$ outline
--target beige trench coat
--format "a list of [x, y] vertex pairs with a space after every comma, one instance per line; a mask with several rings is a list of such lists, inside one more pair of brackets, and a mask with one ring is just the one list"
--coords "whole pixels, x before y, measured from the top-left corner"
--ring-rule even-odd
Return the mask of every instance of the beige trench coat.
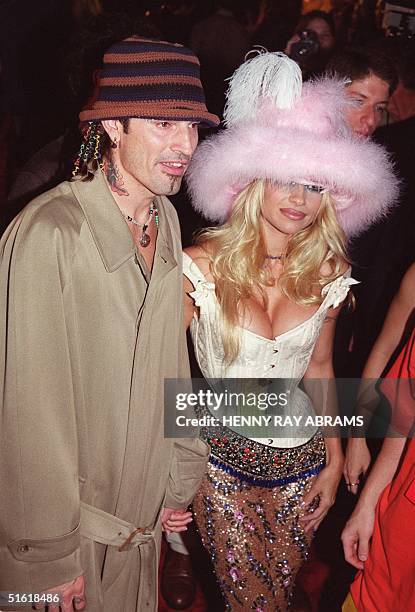
[[183, 323], [182, 300], [181, 244], [176, 213], [167, 199], [159, 197], [160, 228], [151, 278], [100, 172], [91, 182], [66, 182], [36, 199], [14, 220], [0, 243], [1, 272], [0, 381], [1, 412], [0, 449], [0, 590], [35, 592], [69, 581], [83, 572], [87, 581], [88, 612], [140, 611], [156, 609], [156, 574], [160, 536], [159, 512], [162, 506], [177, 508], [187, 506], [196, 491], [205, 470], [207, 447], [198, 439], [164, 439], [163, 420], [163, 379], [189, 376]]

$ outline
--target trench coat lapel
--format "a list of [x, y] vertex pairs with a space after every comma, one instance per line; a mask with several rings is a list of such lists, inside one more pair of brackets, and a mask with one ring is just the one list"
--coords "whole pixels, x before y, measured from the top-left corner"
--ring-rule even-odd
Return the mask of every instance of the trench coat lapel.
[[[111, 193], [101, 172], [97, 172], [93, 181], [86, 183], [73, 182], [73, 190], [79, 204], [83, 211], [95, 243], [106, 270], [111, 273], [116, 270], [129, 259], [135, 256], [137, 252], [133, 238]], [[166, 207], [168, 203], [163, 197], [157, 197], [157, 205], [160, 213], [160, 225], [155, 254], [152, 275], [156, 280], [161, 280], [173, 269], [178, 265], [173, 252], [173, 238], [167, 222]], [[150, 282], [150, 276], [146, 271], [144, 262], [141, 267], [146, 280]]]
[[157, 197], [157, 206], [159, 211], [161, 211], [160, 218], [160, 223], [152, 274], [153, 280], [162, 281], [165, 276], [175, 268], [176, 268], [178, 264], [174, 255], [173, 239], [170, 228], [167, 221], [166, 209], [166, 203], [162, 197]]
[[101, 172], [97, 172], [92, 182], [86, 183], [72, 182], [72, 189], [84, 214], [95, 243], [106, 270], [111, 273], [116, 270], [124, 263], [135, 255], [135, 246], [132, 236], [112, 195]]

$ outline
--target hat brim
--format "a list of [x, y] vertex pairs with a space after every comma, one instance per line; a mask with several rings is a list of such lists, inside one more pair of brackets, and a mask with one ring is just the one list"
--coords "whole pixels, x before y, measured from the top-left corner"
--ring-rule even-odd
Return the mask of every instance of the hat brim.
[[165, 106], [159, 103], [153, 103], [146, 105], [144, 102], [139, 105], [135, 103], [118, 105], [115, 109], [114, 104], [109, 104], [101, 103], [101, 105], [97, 104], [94, 108], [81, 111], [79, 118], [81, 122], [92, 121], [97, 121], [106, 119], [133, 118], [139, 118], [160, 120], [167, 121], [187, 121], [200, 123], [201, 127], [209, 128], [218, 126], [220, 122], [220, 118], [210, 112], [202, 105], [193, 105], [172, 107], [170, 104]]
[[231, 211], [235, 197], [246, 185], [256, 179], [266, 179], [278, 182], [306, 179], [327, 187], [332, 194], [339, 220], [346, 234], [350, 237], [360, 233], [387, 213], [397, 200], [399, 182], [393, 173], [388, 155], [382, 147], [370, 141], [358, 139], [353, 135], [333, 137], [318, 136], [307, 131], [285, 127], [274, 128], [255, 121], [227, 130], [204, 141], [197, 149], [192, 159], [186, 178], [193, 206], [208, 219], [221, 222], [227, 219]]

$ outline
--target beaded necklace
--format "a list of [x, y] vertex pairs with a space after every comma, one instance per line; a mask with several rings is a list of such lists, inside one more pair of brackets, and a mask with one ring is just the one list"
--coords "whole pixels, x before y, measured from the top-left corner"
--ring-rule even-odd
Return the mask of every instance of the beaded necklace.
[[153, 203], [149, 210], [149, 216], [147, 220], [144, 224], [139, 222], [121, 209], [121, 213], [127, 221], [138, 227], [142, 228], [142, 233], [139, 240], [139, 244], [143, 247], [147, 247], [151, 241], [150, 235], [146, 233], [146, 231], [154, 216], [156, 226], [158, 229], [159, 223], [159, 217], [157, 208]]

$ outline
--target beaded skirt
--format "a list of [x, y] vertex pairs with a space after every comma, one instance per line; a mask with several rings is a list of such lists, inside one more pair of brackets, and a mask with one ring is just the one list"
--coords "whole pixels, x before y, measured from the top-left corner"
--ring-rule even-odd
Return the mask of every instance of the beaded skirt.
[[210, 556], [228, 610], [252, 610], [268, 612], [282, 612], [288, 610], [296, 574], [308, 555], [312, 534], [305, 533], [299, 518], [309, 510], [301, 505], [303, 498], [311, 486], [313, 478], [323, 469], [325, 460], [325, 449], [323, 437], [319, 433], [305, 444], [294, 448], [278, 448], [268, 447], [243, 437], [228, 429], [215, 436], [206, 429], [202, 432], [204, 440], [212, 446], [207, 474], [193, 502], [195, 521], [204, 544]]

